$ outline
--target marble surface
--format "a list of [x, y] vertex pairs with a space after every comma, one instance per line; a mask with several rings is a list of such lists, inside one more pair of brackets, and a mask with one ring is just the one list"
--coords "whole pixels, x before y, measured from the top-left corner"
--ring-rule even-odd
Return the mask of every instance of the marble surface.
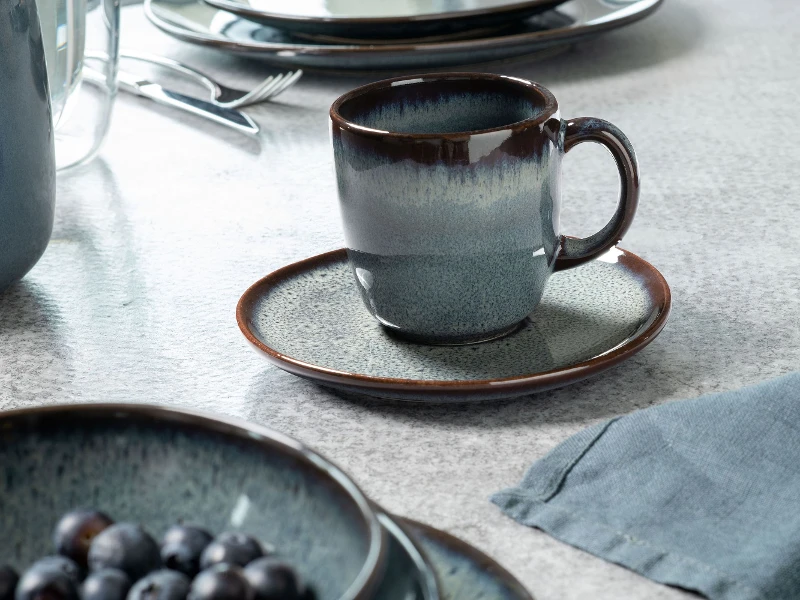
[[[0, 409], [66, 402], [121, 401], [169, 403], [244, 417], [298, 437], [345, 468], [385, 508], [456, 533], [496, 558], [543, 600], [681, 599], [688, 595], [651, 582], [514, 523], [487, 500], [491, 493], [517, 482], [529, 464], [571, 434], [601, 419], [655, 404], [742, 386], [797, 369], [800, 363], [800, 185], [795, 170], [800, 161], [800, 123], [795, 112], [800, 99], [800, 5], [792, 0], [669, 0], [652, 18], [578, 47], [545, 63], [501, 65], [493, 70], [535, 79], [554, 90], [565, 116], [599, 116], [618, 124], [637, 148], [643, 172], [641, 209], [624, 245], [659, 267], [673, 287], [674, 307], [670, 323], [654, 343], [630, 361], [593, 380], [533, 397], [481, 405], [427, 406], [385, 403], [335, 395], [272, 367], [249, 349], [234, 320], [235, 301], [252, 282], [279, 266], [341, 245], [326, 109], [339, 94], [368, 79], [310, 75], [275, 103], [249, 111], [265, 130], [257, 141], [137, 98], [120, 97], [109, 141], [97, 162], [59, 180], [55, 230], [49, 249], [31, 274], [0, 298]], [[576, 235], [591, 233], [606, 222], [616, 201], [616, 172], [600, 148], [580, 146], [565, 161], [563, 230]], [[124, 8], [123, 46], [171, 54], [242, 85], [257, 82], [265, 67], [173, 42], [144, 22], [137, 5]]]

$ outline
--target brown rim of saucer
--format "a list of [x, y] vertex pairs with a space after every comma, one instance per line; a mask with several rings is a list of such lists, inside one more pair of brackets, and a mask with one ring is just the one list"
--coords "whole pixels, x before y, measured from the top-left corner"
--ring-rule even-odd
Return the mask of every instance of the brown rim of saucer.
[[270, 347], [253, 334], [250, 325], [250, 316], [256, 303], [269, 290], [282, 282], [323, 265], [348, 261], [346, 250], [342, 248], [305, 259], [276, 270], [249, 287], [237, 303], [236, 317], [239, 328], [253, 346], [264, 353], [269, 361], [290, 373], [316, 381], [360, 390], [366, 394], [393, 391], [433, 397], [461, 396], [472, 395], [479, 399], [482, 395], [523, 395], [558, 387], [584, 379], [620, 363], [646, 347], [661, 331], [665, 325], [671, 308], [671, 291], [662, 274], [647, 261], [621, 248], [617, 261], [639, 278], [657, 312], [645, 330], [606, 353], [576, 364], [530, 375], [482, 380], [437, 381], [378, 377], [341, 371], [308, 363], [283, 354]]

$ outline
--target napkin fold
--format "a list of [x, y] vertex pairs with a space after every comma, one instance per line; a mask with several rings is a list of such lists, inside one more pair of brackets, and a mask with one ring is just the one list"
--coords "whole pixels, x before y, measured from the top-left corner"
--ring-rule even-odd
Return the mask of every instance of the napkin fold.
[[495, 494], [492, 499], [509, 517], [604, 559], [629, 568], [657, 582], [696, 591], [713, 600], [790, 600], [800, 598], [800, 372], [747, 388], [649, 408], [595, 425], [566, 440], [528, 470], [520, 484]]

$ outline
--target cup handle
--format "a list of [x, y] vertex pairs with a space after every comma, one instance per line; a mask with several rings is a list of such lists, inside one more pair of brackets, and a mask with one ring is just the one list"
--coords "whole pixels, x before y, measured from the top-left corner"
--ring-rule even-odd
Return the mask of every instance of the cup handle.
[[615, 214], [603, 229], [588, 237], [579, 239], [560, 236], [560, 247], [553, 270], [558, 271], [574, 267], [593, 259], [618, 243], [631, 225], [638, 203], [640, 186], [638, 165], [634, 151], [627, 137], [614, 125], [601, 119], [584, 117], [573, 119], [565, 123], [564, 153], [568, 152], [578, 144], [589, 141], [599, 143], [606, 147], [613, 156], [619, 171], [621, 186], [620, 200]]

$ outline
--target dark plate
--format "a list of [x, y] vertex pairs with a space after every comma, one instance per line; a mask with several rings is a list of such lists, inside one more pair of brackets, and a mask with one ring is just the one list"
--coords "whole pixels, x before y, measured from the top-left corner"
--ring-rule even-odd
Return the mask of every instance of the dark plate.
[[168, 525], [183, 520], [203, 524], [213, 531], [242, 530], [272, 544], [294, 564], [316, 591], [318, 600], [371, 600], [383, 574], [388, 548], [387, 537], [367, 499], [342, 471], [298, 442], [270, 430], [237, 420], [210, 417], [192, 412], [142, 405], [96, 405], [50, 406], [0, 413], [0, 537], [3, 541], [0, 559], [22, 569], [38, 557], [52, 553], [51, 531], [61, 514], [76, 507], [95, 506], [118, 520], [142, 523], [154, 536], [160, 536]]
[[473, 39], [426, 43], [416, 42], [371, 45], [320, 43], [310, 43], [279, 29], [263, 26], [210, 6], [201, 0], [145, 0], [145, 12], [150, 21], [167, 34], [185, 41], [292, 68], [352, 71], [426, 69], [504, 60], [514, 57], [554, 53], [555, 49], [634, 22], [647, 16], [657, 9], [663, 0], [570, 0], [554, 9], [527, 19], [516, 27]]
[[350, 0], [335, 2], [323, 2], [316, 0], [295, 0], [291, 3], [284, 0], [204, 0], [210, 5], [264, 25], [295, 33], [319, 34], [345, 37], [380, 38], [397, 38], [439, 35], [498, 25], [525, 18], [552, 8], [565, 0], [481, 0], [478, 7], [474, 0], [450, 0], [446, 3], [429, 0], [418, 0], [412, 4], [405, 0]]

